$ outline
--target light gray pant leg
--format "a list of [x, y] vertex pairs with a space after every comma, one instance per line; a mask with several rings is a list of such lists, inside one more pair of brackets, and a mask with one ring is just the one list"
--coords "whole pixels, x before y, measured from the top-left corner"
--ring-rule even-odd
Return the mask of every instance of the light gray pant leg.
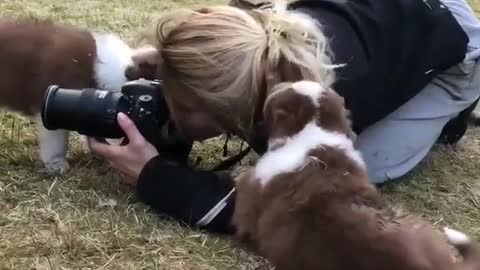
[[440, 136], [442, 130], [446, 123], [472, 104], [480, 95], [480, 61], [468, 61], [453, 67], [440, 74], [416, 96], [391, 114], [368, 128], [360, 134], [355, 142], [357, 149], [362, 153], [368, 168], [370, 178], [373, 183], [380, 183], [403, 176], [415, 167], [427, 154]]

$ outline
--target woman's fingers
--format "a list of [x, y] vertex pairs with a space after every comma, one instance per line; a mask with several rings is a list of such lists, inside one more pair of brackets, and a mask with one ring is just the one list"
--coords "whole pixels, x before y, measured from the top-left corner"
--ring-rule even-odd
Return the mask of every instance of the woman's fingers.
[[88, 143], [90, 147], [91, 151], [104, 157], [110, 159], [115, 157], [119, 155], [120, 150], [118, 146], [106, 144], [107, 143], [102, 143], [98, 141], [94, 138], [88, 137]]
[[122, 113], [118, 113], [117, 120], [120, 126], [125, 133], [128, 138], [130, 144], [135, 145], [139, 145], [144, 144], [145, 140], [143, 136], [138, 130], [133, 121], [126, 115]]

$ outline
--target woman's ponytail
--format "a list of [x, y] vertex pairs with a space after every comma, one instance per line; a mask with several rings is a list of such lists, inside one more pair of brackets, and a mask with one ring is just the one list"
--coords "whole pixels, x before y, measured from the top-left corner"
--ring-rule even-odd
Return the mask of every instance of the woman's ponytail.
[[321, 26], [316, 20], [305, 14], [286, 9], [288, 5], [283, 1], [274, 1], [252, 10], [263, 26], [267, 37], [267, 52], [266, 60], [270, 70], [274, 72], [277, 70], [282, 60], [291, 66], [298, 69], [303, 79], [316, 81], [328, 88], [334, 81], [335, 77], [334, 69], [341, 65], [332, 65], [328, 45], [328, 40], [322, 32]]

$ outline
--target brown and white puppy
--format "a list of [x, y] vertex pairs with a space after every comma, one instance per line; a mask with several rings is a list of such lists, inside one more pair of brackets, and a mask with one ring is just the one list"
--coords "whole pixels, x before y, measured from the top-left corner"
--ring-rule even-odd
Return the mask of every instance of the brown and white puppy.
[[[56, 24], [47, 20], [25, 19], [12, 20], [2, 19], [0, 23], [0, 106], [8, 110], [13, 111], [38, 120], [44, 93], [49, 85], [56, 84], [66, 88], [80, 89], [90, 87], [118, 91], [127, 80], [126, 68], [137, 65], [132, 58], [136, 52], [117, 36], [110, 33], [97, 33], [71, 26]], [[70, 168], [66, 158], [69, 132], [64, 130], [51, 131], [46, 129], [39, 123], [39, 134], [40, 157], [48, 172], [54, 172], [63, 173]]]
[[274, 88], [264, 107], [264, 117], [269, 136], [269, 149], [253, 168], [239, 177], [233, 221], [238, 237], [261, 255], [270, 260], [277, 270], [353, 270], [415, 270], [480, 269], [480, 253], [476, 245], [463, 233], [445, 228], [445, 233], [452, 244], [456, 245], [463, 257], [463, 263], [455, 263], [449, 245], [425, 222], [418, 218], [393, 209], [384, 202], [374, 186], [370, 184], [362, 157], [354, 148], [352, 141], [349, 137], [350, 125], [342, 98], [332, 90], [323, 88], [317, 83], [306, 81], [292, 83], [282, 83]]

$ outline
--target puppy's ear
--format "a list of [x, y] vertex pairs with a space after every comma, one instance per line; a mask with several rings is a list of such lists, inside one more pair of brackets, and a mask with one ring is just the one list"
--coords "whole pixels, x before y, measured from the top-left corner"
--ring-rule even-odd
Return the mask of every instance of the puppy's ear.
[[291, 113], [290, 113], [284, 108], [279, 107], [272, 110], [272, 124], [277, 125], [281, 123], [286, 122], [291, 115]]
[[135, 50], [132, 56], [133, 65], [128, 67], [125, 72], [125, 76], [126, 76], [128, 80], [134, 80], [142, 78], [150, 80], [157, 79], [157, 70], [160, 63], [160, 59], [158, 49], [154, 47], [142, 47]]
[[264, 111], [264, 120], [269, 130], [275, 127], [277, 127], [281, 126], [281, 124], [286, 122], [289, 117], [290, 113], [288, 112], [287, 108], [284, 107], [282, 103], [277, 101], [274, 101], [269, 103]]

